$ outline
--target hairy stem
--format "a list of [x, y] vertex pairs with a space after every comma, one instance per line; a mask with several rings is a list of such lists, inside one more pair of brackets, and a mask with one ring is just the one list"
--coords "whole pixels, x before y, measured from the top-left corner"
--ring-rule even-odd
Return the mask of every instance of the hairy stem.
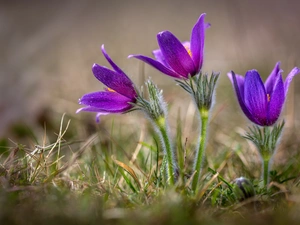
[[175, 173], [176, 165], [174, 157], [174, 153], [172, 147], [169, 136], [167, 131], [166, 122], [165, 118], [160, 117], [156, 122], [157, 127], [158, 125], [158, 130], [159, 130], [162, 141], [162, 143], [167, 161], [167, 167], [166, 165], [167, 173], [167, 180], [170, 185], [174, 185], [175, 183]]
[[264, 184], [264, 185], [266, 188], [269, 182], [269, 164], [270, 160], [268, 159], [263, 159], [263, 164], [262, 168], [263, 166], [262, 171], [263, 169], [262, 173]]
[[207, 133], [208, 117], [208, 110], [200, 110], [201, 124], [201, 130], [199, 144], [199, 148], [197, 149], [194, 164], [194, 177], [192, 183], [192, 188], [195, 194], [198, 188], [198, 184], [200, 176], [200, 174], [202, 166], [203, 158], [204, 160], [205, 146]]

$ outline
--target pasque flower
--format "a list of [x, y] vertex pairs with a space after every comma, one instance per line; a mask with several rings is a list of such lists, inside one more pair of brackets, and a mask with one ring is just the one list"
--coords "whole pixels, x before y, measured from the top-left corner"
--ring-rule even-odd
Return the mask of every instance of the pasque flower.
[[79, 100], [79, 104], [85, 105], [85, 107], [78, 109], [77, 112], [85, 111], [96, 112], [96, 120], [99, 121], [99, 116], [108, 114], [113, 113], [122, 113], [134, 107], [131, 103], [135, 103], [136, 101], [137, 94], [133, 83], [128, 77], [111, 59], [106, 52], [103, 44], [101, 49], [103, 54], [114, 70], [111, 70], [103, 66], [96, 64], [93, 65], [92, 70], [93, 73], [96, 78], [108, 87], [103, 91], [95, 92], [86, 94], [82, 96]]
[[180, 79], [184, 78], [188, 78], [189, 75], [193, 76], [199, 73], [202, 67], [203, 61], [204, 46], [205, 34], [205, 30], [211, 25], [204, 22], [205, 17], [206, 13], [202, 13], [197, 22], [193, 27], [191, 35], [190, 42], [185, 42], [181, 43], [171, 32], [167, 31], [163, 31], [157, 34], [157, 38], [160, 49], [152, 51], [156, 60], [146, 56], [140, 55], [131, 55], [128, 57], [134, 57], [141, 60], [150, 65], [154, 67], [161, 72], [172, 77], [178, 78]]
[[238, 101], [242, 110], [249, 120], [258, 125], [263, 126], [270, 126], [274, 124], [278, 119], [282, 110], [287, 94], [290, 83], [295, 75], [299, 73], [300, 69], [296, 67], [294, 67], [283, 82], [282, 71], [280, 68], [280, 62], [277, 62], [273, 70], [267, 79], [264, 84], [257, 70], [251, 70], [247, 71], [245, 77], [236, 74], [232, 71], [228, 74], [236, 93]]

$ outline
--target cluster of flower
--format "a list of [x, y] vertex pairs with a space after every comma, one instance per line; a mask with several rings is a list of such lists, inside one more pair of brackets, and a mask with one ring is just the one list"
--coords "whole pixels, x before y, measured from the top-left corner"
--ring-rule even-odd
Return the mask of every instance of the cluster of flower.
[[[204, 21], [206, 14], [201, 14], [198, 20], [192, 29], [190, 42], [180, 42], [170, 31], [163, 31], [157, 34], [157, 38], [159, 49], [153, 51], [154, 59], [141, 55], [130, 55], [129, 58], [136, 58], [150, 65], [158, 70], [162, 73], [174, 78], [179, 85], [185, 90], [190, 93], [195, 102], [200, 114], [202, 127], [199, 142], [199, 149], [196, 150], [195, 168], [194, 179], [192, 183], [192, 188], [196, 191], [199, 178], [204, 153], [206, 134], [206, 128], [212, 101], [214, 91], [219, 74], [213, 73], [210, 77], [206, 74], [202, 74], [202, 70], [204, 51], [205, 33], [210, 24]], [[123, 113], [137, 109], [143, 110], [154, 123], [158, 132], [162, 138], [162, 144], [165, 150], [166, 160], [166, 168], [170, 184], [176, 182], [176, 172], [177, 166], [175, 161], [174, 154], [167, 132], [165, 119], [166, 109], [163, 102], [161, 92], [158, 91], [157, 87], [150, 82], [146, 83], [150, 97], [149, 101], [145, 100], [128, 76], [115, 64], [105, 51], [104, 46], [102, 46], [102, 53], [113, 68], [112, 70], [94, 63], [92, 69], [93, 73], [96, 78], [108, 87], [106, 90], [87, 94], [80, 98], [79, 103], [86, 106], [76, 112], [88, 111], [97, 113], [96, 120], [99, 121], [99, 116], [114, 113]], [[245, 76], [237, 75], [232, 71], [227, 74], [234, 88], [240, 106], [246, 117], [256, 125], [264, 127], [269, 127], [275, 125], [279, 118], [285, 101], [290, 83], [295, 75], [299, 73], [300, 69], [296, 67], [288, 74], [287, 78], [283, 82], [282, 73], [280, 66], [280, 62], [277, 62], [273, 70], [264, 84], [259, 73], [255, 70], [250, 70], [246, 72]], [[268, 131], [265, 135], [276, 135], [275, 144], [279, 137], [283, 125], [282, 125], [273, 132]], [[250, 136], [252, 135], [252, 141], [259, 143], [260, 141], [253, 128], [247, 138], [251, 140]], [[274, 153], [274, 149], [267, 156], [263, 154], [263, 159], [269, 163], [270, 155]], [[265, 146], [258, 146], [261, 152]], [[265, 167], [262, 174], [267, 174], [266, 169]], [[267, 184], [268, 175], [264, 178]], [[266, 166], [268, 171], [269, 165]]]

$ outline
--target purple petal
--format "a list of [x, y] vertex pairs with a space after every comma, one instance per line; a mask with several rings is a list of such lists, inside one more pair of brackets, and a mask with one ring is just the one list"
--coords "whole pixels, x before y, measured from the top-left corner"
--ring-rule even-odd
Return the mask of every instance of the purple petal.
[[109, 92], [103, 91], [105, 92], [95, 92], [84, 95], [79, 101], [79, 104], [87, 105], [89, 107], [86, 107], [80, 110], [81, 111], [105, 112], [112, 113], [124, 112], [133, 107], [128, 103], [132, 100], [128, 98], [115, 92]]
[[86, 107], [83, 107], [77, 110], [76, 113], [78, 113], [84, 111], [93, 112], [97, 112], [102, 111], [98, 108], [89, 106], [84, 106]]
[[120, 73], [126, 76], [127, 76], [112, 60], [107, 53], [104, 47], [104, 45], [102, 45], [101, 48], [101, 50], [103, 54], [107, 60], [113, 68], [117, 73]]
[[227, 75], [229, 78], [232, 84], [234, 85], [234, 81], [233, 79], [232, 72], [234, 73], [235, 77], [236, 77], [237, 85], [239, 88], [239, 90], [243, 99], [244, 95], [244, 77], [241, 75], [237, 74], [236, 75], [233, 71], [228, 73], [227, 74]]
[[285, 95], [286, 97], [289, 87], [290, 83], [295, 75], [299, 73], [300, 73], [300, 68], [295, 67], [295, 68], [292, 69], [292, 70], [288, 75], [285, 80], [284, 85]]
[[183, 43], [182, 41], [182, 45], [187, 49], [190, 49], [190, 42], [189, 41], [185, 41]]
[[274, 89], [271, 96], [270, 94], [268, 97], [270, 99], [268, 109], [268, 125], [271, 125], [275, 123], [279, 117], [285, 100], [285, 96], [284, 85], [282, 77], [280, 73], [279, 72], [280, 75], [274, 85]]
[[78, 113], [82, 111], [95, 112], [97, 112], [96, 117], [96, 122], [99, 123], [100, 121], [100, 116], [102, 115], [106, 115], [111, 113], [105, 112], [99, 112], [99, 109], [94, 107], [86, 106], [88, 107], [84, 107], [77, 110], [76, 113]]
[[160, 62], [148, 57], [141, 55], [130, 55], [128, 56], [129, 58], [133, 57], [138, 59], [152, 66], [161, 72], [172, 77], [178, 78], [182, 79], [183, 77], [179, 74], [178, 74], [172, 70], [168, 68]]
[[255, 118], [252, 118], [252, 114], [249, 111], [245, 104], [244, 95], [244, 77], [240, 75], [236, 75], [232, 70], [231, 72], [227, 74], [229, 78], [231, 81], [236, 93], [237, 98], [241, 108], [244, 113], [251, 121], [256, 122]]
[[115, 113], [114, 112], [110, 112], [102, 111], [101, 109], [94, 107], [90, 106], [86, 106], [84, 107], [83, 107], [77, 110], [76, 113], [79, 113], [83, 111], [90, 112], [95, 112], [103, 114], [101, 115], [106, 115], [111, 113]]
[[99, 123], [100, 121], [100, 116], [109, 114], [110, 113], [98, 112], [96, 115], [96, 122]]
[[263, 83], [260, 76], [256, 70], [249, 70], [246, 74], [245, 78], [244, 87], [244, 94], [245, 104], [249, 110], [252, 115], [252, 119], [253, 118], [257, 121], [259, 125], [266, 125], [267, 121], [267, 108], [268, 104], [267, 99], [267, 94]]
[[166, 61], [174, 71], [187, 78], [189, 74], [193, 76], [197, 73], [194, 63], [192, 59], [185, 48], [182, 44], [171, 32], [167, 31], [163, 31], [163, 32], [158, 33], [157, 38], [161, 51]]
[[[155, 49], [157, 50], [153, 50], [153, 52], [152, 52], [156, 60], [162, 64], [166, 67], [172, 70], [172, 69], [168, 64], [160, 49]], [[191, 49], [190, 48], [190, 42], [186, 41], [184, 42], [182, 42], [182, 44], [185, 48], [187, 50]]]
[[166, 61], [160, 49], [157, 49], [152, 52], [156, 60], [162, 64], [166, 67], [172, 70]]
[[265, 80], [265, 85], [266, 93], [272, 95], [273, 90], [276, 82], [277, 81], [279, 76], [280, 76], [280, 62], [277, 62], [274, 68], [271, 73], [268, 77], [266, 81]]
[[204, 51], [205, 31], [209, 26], [209, 24], [206, 24], [204, 21], [206, 14], [204, 13], [202, 14], [201, 14], [197, 22], [193, 28], [192, 30], [191, 37], [191, 47], [192, 57], [197, 71], [200, 71], [201, 67], [202, 69]]
[[185, 42], [181, 42], [181, 43], [186, 50], [187, 50], [190, 55], [192, 53], [189, 53], [189, 50], [191, 50], [191, 43], [188, 41], [183, 41]]
[[118, 73], [107, 68], [99, 65], [98, 64], [94, 64], [92, 68], [95, 77], [104, 84], [108, 87], [121, 94], [133, 100], [136, 96], [136, 92], [134, 88], [134, 86], [132, 82], [126, 75], [122, 73]]

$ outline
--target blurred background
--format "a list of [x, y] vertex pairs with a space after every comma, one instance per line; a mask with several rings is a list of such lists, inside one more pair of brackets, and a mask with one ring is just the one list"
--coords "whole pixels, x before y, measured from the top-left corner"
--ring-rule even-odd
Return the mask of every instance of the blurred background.
[[[93, 113], [74, 114], [79, 107], [77, 101], [83, 94], [103, 89], [103, 85], [95, 79], [91, 71], [93, 63], [108, 66], [100, 50], [100, 46], [104, 44], [109, 55], [133, 80], [139, 86], [143, 85], [144, 79], [149, 77], [164, 90], [164, 95], [170, 106], [170, 120], [177, 118], [177, 112], [180, 107], [183, 120], [193, 116], [193, 106], [188, 95], [174, 85], [172, 78], [162, 75], [154, 69], [134, 59], [127, 59], [128, 54], [142, 54], [150, 56], [153, 49], [157, 49], [156, 34], [163, 30], [171, 30], [181, 41], [189, 40], [191, 30], [201, 13], [207, 12], [206, 21], [212, 25], [206, 34], [204, 72], [221, 71], [221, 76], [217, 90], [213, 121], [216, 129], [226, 132], [235, 127], [249, 124], [239, 108], [230, 83], [226, 75], [228, 71], [233, 70], [239, 74], [244, 74], [247, 70], [256, 68], [266, 79], [277, 61], [281, 61], [285, 77], [295, 65], [300, 66], [300, 31], [299, 27], [300, 17], [299, 9], [300, 2], [296, 0], [283, 1], [279, 0], [218, 0], [201, 1], [197, 0], [182, 1], [178, 0], [157, 0], [143, 1], [139, 0], [109, 1], [98, 0], [80, 1], [1, 1], [0, 14], [0, 74], [0, 93], [0, 137], [12, 137], [12, 127], [20, 123], [30, 127], [44, 128], [45, 121], [60, 120], [64, 112], [74, 121], [88, 120], [96, 126]], [[300, 92], [296, 86], [300, 84], [300, 77], [295, 77], [290, 91], [285, 113], [289, 126], [297, 126], [299, 122]], [[132, 124], [137, 120], [137, 111], [121, 118], [124, 123]], [[109, 119], [113, 117], [117, 120], [121, 117], [112, 115], [104, 117]], [[190, 125], [186, 125], [188, 130], [194, 120], [190, 120]]]

